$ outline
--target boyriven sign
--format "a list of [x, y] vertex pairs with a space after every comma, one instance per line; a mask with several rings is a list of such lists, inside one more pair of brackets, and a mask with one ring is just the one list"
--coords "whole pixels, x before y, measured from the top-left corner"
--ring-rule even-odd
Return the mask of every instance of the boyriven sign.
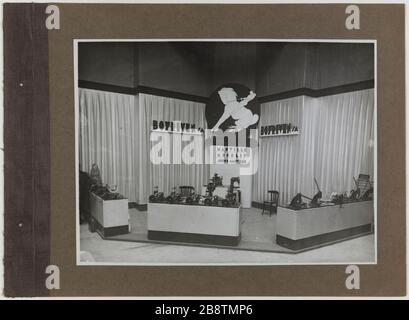
[[262, 126], [260, 128], [260, 137], [282, 136], [291, 135], [295, 135], [299, 134], [299, 132], [298, 127], [293, 125], [290, 123], [284, 123], [286, 124], [281, 124]]

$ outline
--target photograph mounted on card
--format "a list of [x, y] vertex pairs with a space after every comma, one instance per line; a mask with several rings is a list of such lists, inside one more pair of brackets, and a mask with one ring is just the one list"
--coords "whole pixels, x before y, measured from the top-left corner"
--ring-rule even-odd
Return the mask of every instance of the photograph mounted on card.
[[[76, 147], [80, 184], [79, 190], [78, 264], [218, 264], [359, 263], [376, 263], [376, 213], [374, 204], [376, 129], [374, 120], [376, 116], [375, 42], [371, 41], [349, 41], [329, 42], [314, 40], [270, 41], [193, 41], [169, 39], [165, 41], [131, 40], [76, 40], [74, 44], [78, 82], [76, 112], [78, 126]], [[114, 253], [104, 245], [108, 240], [116, 240], [118, 247], [152, 244], [152, 250], [140, 255]], [[117, 90], [121, 82], [128, 79], [135, 81], [133, 91]], [[353, 56], [362, 62], [358, 70], [345, 56]], [[351, 240], [356, 248], [353, 254], [343, 248]], [[96, 67], [109, 61], [111, 77], [107, 78], [107, 69]], [[357, 177], [366, 177], [365, 189], [356, 183]], [[104, 258], [87, 259], [100, 251], [104, 252]], [[266, 252], [285, 254], [282, 258], [261, 254]], [[96, 167], [99, 171], [98, 184], [92, 178]], [[114, 83], [112, 87], [106, 87], [94, 80]], [[248, 255], [249, 250], [258, 258], [254, 262]], [[81, 248], [87, 248], [87, 256], [80, 256]], [[227, 250], [223, 256], [216, 255], [219, 249]], [[157, 246], [161, 246], [161, 256], [156, 257]], [[174, 243], [186, 247], [173, 250]], [[300, 91], [297, 86], [309, 88]], [[88, 171], [91, 179], [86, 183]]]
[[404, 141], [395, 137], [405, 130], [404, 31], [404, 6], [396, 4], [118, 4], [57, 3], [4, 4], [4, 95], [5, 215], [5, 295], [10, 296], [320, 296], [355, 296], [404, 295], [406, 279]]

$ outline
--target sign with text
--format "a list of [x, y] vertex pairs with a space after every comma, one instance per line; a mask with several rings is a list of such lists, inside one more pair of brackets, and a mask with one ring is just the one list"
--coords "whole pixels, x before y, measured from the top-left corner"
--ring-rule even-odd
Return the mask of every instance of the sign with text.
[[152, 120], [152, 124], [151, 131], [163, 133], [163, 132], [172, 133], [194, 134], [201, 134], [205, 131], [204, 130], [203, 128], [197, 128], [195, 124], [185, 123], [184, 123], [180, 121], [164, 121]]
[[282, 136], [297, 135], [299, 134], [299, 130], [297, 126], [295, 126], [290, 123], [284, 123], [286, 124], [269, 125], [260, 127], [260, 137], [265, 137]]

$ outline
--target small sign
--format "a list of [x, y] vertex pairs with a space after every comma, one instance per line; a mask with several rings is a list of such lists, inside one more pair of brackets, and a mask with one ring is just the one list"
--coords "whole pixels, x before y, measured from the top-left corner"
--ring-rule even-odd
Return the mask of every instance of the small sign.
[[284, 123], [286, 124], [269, 125], [265, 126], [261, 126], [260, 131], [260, 137], [265, 137], [284, 136], [297, 135], [299, 134], [299, 130], [297, 126], [295, 126], [290, 123]]
[[251, 148], [247, 147], [222, 146], [221, 146], [212, 146], [212, 154], [214, 157], [214, 164], [247, 164], [251, 156]]
[[196, 128], [196, 124], [184, 123], [180, 121], [163, 121], [153, 120], [152, 123], [151, 131], [153, 132], [162, 133], [171, 133], [188, 134], [192, 135], [197, 134], [203, 134], [204, 130], [203, 128]]

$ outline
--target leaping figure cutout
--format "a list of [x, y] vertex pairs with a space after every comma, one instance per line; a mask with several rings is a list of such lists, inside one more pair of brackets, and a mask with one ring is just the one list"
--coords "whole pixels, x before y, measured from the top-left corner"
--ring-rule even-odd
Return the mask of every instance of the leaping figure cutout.
[[238, 130], [244, 129], [258, 121], [259, 117], [258, 115], [254, 115], [251, 110], [246, 108], [247, 104], [257, 96], [252, 90], [246, 98], [239, 99], [237, 94], [232, 88], [224, 87], [218, 91], [221, 101], [225, 104], [224, 112], [216, 124], [212, 129], [212, 131], [217, 131], [222, 123], [224, 123], [230, 116], [235, 120], [235, 126], [230, 127], [229, 129]]

